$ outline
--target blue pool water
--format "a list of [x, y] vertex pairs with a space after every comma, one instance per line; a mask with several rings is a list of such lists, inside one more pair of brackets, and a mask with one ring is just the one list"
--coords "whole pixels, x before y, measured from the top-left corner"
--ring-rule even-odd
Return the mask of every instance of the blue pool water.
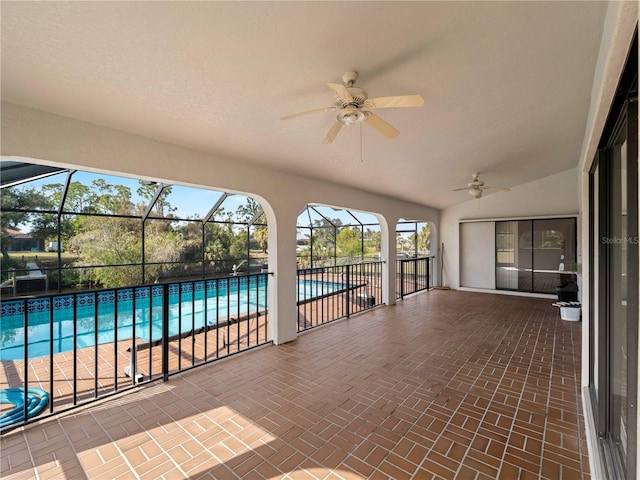
[[[73, 295], [64, 295], [28, 300], [26, 306], [28, 313], [28, 357], [35, 358], [50, 354], [52, 344], [54, 353], [73, 350], [75, 344], [78, 349], [93, 346], [99, 344], [112, 342], [121, 340], [133, 338], [135, 317], [135, 337], [145, 341], [155, 341], [162, 337], [162, 286], [147, 286], [80, 294], [76, 295], [75, 305]], [[225, 321], [229, 317], [237, 318], [253, 312], [266, 310], [267, 302], [267, 275], [254, 276], [173, 284], [169, 286], [169, 336]], [[21, 301], [2, 302], [0, 320], [0, 360], [15, 360], [24, 358], [24, 341], [25, 303]], [[340, 283], [298, 279], [297, 297], [300, 302], [344, 289], [344, 284]], [[76, 312], [75, 337], [73, 321], [74, 308]], [[53, 329], [49, 321], [53, 315]]]

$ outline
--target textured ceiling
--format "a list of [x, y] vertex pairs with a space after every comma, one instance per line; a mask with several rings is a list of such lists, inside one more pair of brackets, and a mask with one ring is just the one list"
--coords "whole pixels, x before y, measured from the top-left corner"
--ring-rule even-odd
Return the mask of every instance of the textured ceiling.
[[[2, 99], [248, 162], [381, 193], [439, 208], [469, 200], [467, 193], [450, 191], [471, 181], [471, 174], [480, 171], [487, 184], [511, 187], [577, 166], [586, 124], [595, 67], [606, 10], [605, 2], [551, 2], [2, 2]], [[365, 125], [343, 128], [333, 145], [321, 143], [336, 113], [322, 113], [286, 121], [278, 120], [284, 115], [332, 105], [333, 95], [325, 83], [338, 82], [348, 69], [361, 73], [357, 83], [373, 97], [420, 93], [426, 99], [424, 108], [380, 109], [375, 112], [402, 132], [392, 141]]]

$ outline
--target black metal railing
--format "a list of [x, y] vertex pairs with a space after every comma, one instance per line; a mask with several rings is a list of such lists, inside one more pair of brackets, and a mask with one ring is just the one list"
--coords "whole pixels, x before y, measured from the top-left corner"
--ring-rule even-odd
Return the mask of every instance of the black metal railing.
[[267, 299], [268, 273], [258, 274], [71, 293], [16, 298], [2, 301], [0, 337], [0, 389], [13, 395], [20, 391], [23, 397], [18, 411], [14, 412], [15, 421], [0, 420], [0, 430], [4, 432], [29, 422], [29, 410], [34, 398], [48, 397], [47, 409], [38, 418], [63, 411], [133, 387], [138, 384], [168, 379], [170, 375], [267, 343], [268, 304]]
[[401, 259], [397, 260], [396, 283], [396, 298], [400, 299], [404, 298], [404, 296], [431, 288], [432, 282], [431, 283], [432, 262], [434, 257], [422, 257], [418, 258]]
[[297, 259], [298, 269], [316, 268], [320, 267], [341, 266], [365, 263], [374, 263], [380, 261], [380, 254], [352, 255], [354, 256], [334, 256], [324, 257], [314, 256], [313, 258], [307, 253], [297, 254]]
[[106, 269], [122, 272], [130, 271], [125, 277], [130, 279], [129, 284], [141, 281], [143, 268], [145, 272], [146, 283], [184, 281], [195, 278], [211, 278], [227, 276], [233, 272], [239, 274], [263, 273], [267, 271], [267, 262], [262, 258], [251, 257], [248, 263], [246, 258], [231, 258], [206, 262], [196, 261], [154, 262], [99, 265], [76, 265], [52, 266], [41, 261], [36, 253], [33, 263], [35, 267], [11, 268], [0, 271], [0, 298], [8, 298], [23, 295], [38, 295], [53, 292], [59, 293], [92, 289], [96, 272]]
[[365, 262], [356, 264], [299, 269], [297, 273], [297, 298], [298, 312], [297, 331], [303, 331], [369, 309], [382, 304], [382, 262]]

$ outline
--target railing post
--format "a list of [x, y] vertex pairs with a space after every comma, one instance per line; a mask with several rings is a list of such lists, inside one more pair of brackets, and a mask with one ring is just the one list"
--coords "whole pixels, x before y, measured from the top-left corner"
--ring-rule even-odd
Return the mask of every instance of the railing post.
[[[114, 391], [118, 391], [118, 320], [119, 310], [118, 306], [119, 298], [119, 290], [115, 289], [114, 292], [114, 308], [113, 312], [114, 316]], [[77, 297], [74, 301], [74, 305], [78, 304], [77, 303]], [[76, 315], [74, 311], [74, 322]], [[76, 333], [74, 331], [74, 337], [76, 337]]]
[[351, 292], [350, 285], [350, 265], [346, 264], [346, 290], [347, 294], [346, 299], [346, 317], [349, 318], [350, 314], [350, 303], [351, 297], [350, 290]]
[[132, 302], [132, 340], [130, 362], [131, 374], [134, 386], [138, 383], [137, 380], [137, 363], [136, 328], [136, 311], [137, 307], [136, 292], [136, 287], [132, 287], [132, 294], [133, 295]]
[[400, 298], [403, 299], [405, 290], [405, 284], [404, 286], [405, 280], [405, 274], [404, 261], [400, 259]]
[[77, 294], [74, 293], [72, 296], [73, 306], [73, 323], [72, 327], [73, 341], [73, 380], [72, 384], [73, 392], [73, 406], [77, 405], [77, 342]]
[[430, 266], [431, 262], [429, 257], [427, 257], [426, 266], [426, 285], [428, 291], [430, 288]]
[[418, 260], [417, 258], [413, 260], [413, 262], [414, 268], [413, 266], [414, 272], [414, 289], [413, 291], [414, 293], [418, 291]]
[[29, 351], [28, 347], [29, 335], [29, 330], [28, 326], [29, 322], [28, 300], [23, 300], [24, 328], [23, 344], [24, 364], [24, 384], [23, 423], [26, 423], [28, 419], [28, 406], [29, 370]]
[[162, 325], [162, 367], [163, 381], [167, 383], [169, 376], [169, 300], [169, 284], [163, 284]]
[[[54, 300], [52, 296], [48, 297], [49, 305], [49, 376], [50, 394], [49, 407], [49, 412], [53, 414], [54, 402], [54, 328]], [[96, 373], [95, 378], [96, 383], [98, 377]], [[97, 361], [93, 363], [97, 365]]]
[[[178, 329], [177, 331], [178, 335], [177, 339], [178, 347], [178, 371], [182, 370], [181, 366], [182, 362], [182, 291], [183, 283], [177, 283], [178, 291], [178, 313], [177, 311], [178, 319]], [[168, 319], [167, 322], [168, 325]]]
[[[93, 324], [94, 332], [94, 353], [96, 360], [94, 363], [94, 396], [96, 399], [99, 395], [99, 367], [98, 363], [99, 354], [98, 356], [99, 346], [99, 296], [97, 292], [93, 292], [93, 312], [94, 326]], [[52, 300], [53, 303], [53, 297]]]

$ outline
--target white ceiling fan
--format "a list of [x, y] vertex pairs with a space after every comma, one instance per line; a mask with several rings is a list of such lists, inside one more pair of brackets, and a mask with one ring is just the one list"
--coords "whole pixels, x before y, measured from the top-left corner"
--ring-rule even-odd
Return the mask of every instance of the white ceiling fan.
[[503, 192], [506, 192], [510, 190], [509, 188], [499, 187], [485, 186], [483, 181], [478, 178], [480, 174], [476, 173], [472, 175], [473, 181], [468, 183], [466, 187], [463, 187], [452, 190], [457, 191], [467, 190], [470, 195], [477, 199], [481, 198], [483, 194], [484, 190], [491, 190]]
[[358, 123], [366, 123], [390, 139], [397, 137], [400, 132], [377, 115], [365, 109], [407, 107], [421, 107], [425, 104], [422, 95], [410, 95], [372, 98], [368, 98], [368, 93], [364, 89], [353, 86], [358, 76], [358, 72], [346, 72], [343, 76], [344, 85], [333, 83], [327, 83], [328, 87], [336, 93], [334, 106], [307, 111], [282, 117], [282, 121], [320, 112], [338, 111], [336, 120], [323, 140], [324, 145], [333, 142], [343, 125], [350, 125]]

